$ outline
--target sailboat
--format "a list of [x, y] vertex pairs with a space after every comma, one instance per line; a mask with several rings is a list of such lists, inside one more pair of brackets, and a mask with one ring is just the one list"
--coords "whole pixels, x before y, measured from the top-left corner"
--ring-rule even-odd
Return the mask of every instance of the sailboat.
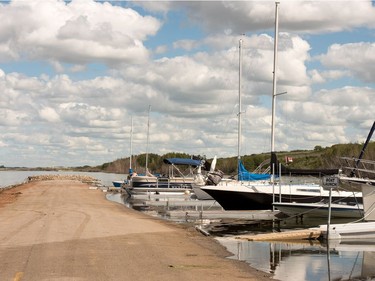
[[[194, 181], [194, 170], [203, 166], [205, 162], [201, 159], [179, 158], [167, 158], [162, 161], [168, 166], [168, 175], [164, 176], [156, 176], [149, 172], [148, 167], [148, 152], [149, 138], [150, 116], [151, 106], [149, 106], [148, 114], [146, 156], [146, 160], [145, 175], [139, 175], [133, 171], [129, 171], [129, 178], [124, 187], [126, 191], [129, 195], [142, 194], [161, 194], [165, 193], [170, 194], [184, 194], [192, 192], [192, 184]], [[178, 167], [182, 166], [189, 167], [191, 172], [188, 174], [183, 174]]]
[[149, 138], [150, 116], [151, 106], [150, 104], [148, 110], [147, 133], [146, 154], [146, 160], [145, 175], [139, 175], [131, 169], [129, 169], [129, 176], [127, 181], [125, 185], [124, 186], [125, 190], [129, 193], [129, 189], [132, 189], [136, 187], [151, 186], [149, 185], [155, 186], [157, 181], [157, 177], [151, 174], [148, 169], [148, 154]]
[[[277, 56], [278, 24], [278, 2], [276, 2], [275, 17], [274, 61], [273, 72], [273, 89], [271, 143], [271, 162], [272, 174], [262, 175], [258, 175], [260, 178], [253, 178], [249, 176], [244, 177], [247, 171], [241, 166], [240, 156], [238, 152], [238, 180], [227, 179], [223, 179], [216, 184], [199, 186], [203, 190], [216, 200], [225, 210], [256, 210], [273, 209], [273, 202], [293, 202], [310, 203], [319, 202], [329, 199], [329, 191], [324, 189], [320, 184], [315, 183], [295, 182], [281, 183], [281, 180], [275, 182], [277, 171], [281, 174], [281, 169], [276, 170], [277, 165], [274, 144], [275, 112], [276, 84], [277, 78], [276, 74]], [[332, 190], [332, 201], [350, 204], [355, 203], [362, 203], [362, 194], [359, 192], [355, 192]], [[241, 113], [240, 107], [239, 116], [239, 143], [238, 147], [240, 147]], [[334, 171], [327, 171], [327, 174], [334, 172], [338, 173], [338, 169]], [[240, 80], [241, 82], [241, 62], [240, 64]]]
[[[128, 172], [129, 176], [132, 175], [133, 172], [132, 167], [132, 144], [133, 126], [133, 119], [131, 116], [131, 121], [130, 138], [130, 147], [129, 164], [129, 170]], [[127, 179], [123, 180], [115, 181], [112, 181], [113, 186], [117, 188], [121, 188], [124, 184], [127, 184]]]
[[[243, 40], [240, 38], [238, 47], [239, 49], [239, 70], [238, 105], [238, 115], [237, 113], [238, 121], [238, 156], [237, 164], [238, 178], [239, 181], [260, 180], [266, 180], [270, 179], [270, 174], [257, 174], [248, 172], [244, 166], [241, 160], [241, 123], [242, 108], [241, 95], [242, 61], [242, 46]], [[194, 192], [199, 200], [209, 200], [216, 199], [211, 196], [209, 192], [204, 191], [205, 185], [206, 184], [210, 186], [216, 186], [220, 183], [221, 186], [224, 182], [228, 184], [228, 179], [223, 179], [223, 174], [220, 170], [215, 172], [216, 159], [216, 155], [213, 161], [209, 172], [206, 176], [206, 181], [202, 180], [202, 177], [197, 178], [196, 183], [193, 187]], [[229, 180], [231, 184], [237, 182], [233, 180]]]
[[[359, 171], [365, 172], [367, 176], [375, 173], [375, 162], [370, 160], [363, 160], [362, 158], [366, 148], [375, 130], [375, 121], [372, 126], [358, 158], [354, 158], [342, 157], [346, 165], [351, 165], [348, 167], [343, 166], [343, 172], [336, 176], [341, 186], [344, 186], [346, 190], [362, 191], [363, 200], [367, 203], [365, 210], [363, 204], [347, 205], [349, 204], [335, 204], [335, 202], [322, 202], [310, 204], [306, 204], [294, 202], [295, 203], [277, 202], [272, 205], [285, 214], [292, 216], [327, 217], [331, 208], [331, 217], [358, 218], [358, 219], [363, 218], [365, 213], [369, 214], [366, 219], [369, 219], [369, 215], [373, 212], [374, 205], [367, 202], [371, 196], [373, 194], [375, 183], [374, 179], [359, 177]], [[349, 170], [346, 176], [344, 170]], [[375, 216], [372, 214], [372, 220], [375, 220]], [[363, 167], [358, 167], [361, 162]], [[369, 169], [372, 165], [373, 169]], [[352, 165], [349, 164], [354, 161]]]

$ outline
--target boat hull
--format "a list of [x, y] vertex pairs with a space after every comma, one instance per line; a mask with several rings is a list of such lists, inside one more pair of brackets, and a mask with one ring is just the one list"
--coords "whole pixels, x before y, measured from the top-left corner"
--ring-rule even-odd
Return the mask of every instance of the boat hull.
[[[249, 185], [238, 183], [232, 185], [229, 183], [219, 186], [205, 186], [200, 188], [211, 196], [226, 210], [264, 210], [273, 208], [273, 202], [283, 202], [290, 203], [294, 202], [305, 203], [315, 203], [329, 200], [329, 192], [318, 185], [285, 185], [281, 187], [281, 194], [279, 190], [279, 186], [275, 187], [275, 192], [270, 184]], [[349, 204], [362, 203], [362, 193], [355, 193], [355, 197], [352, 192], [340, 192], [336, 191], [332, 193], [332, 202], [343, 202]]]
[[145, 176], [147, 177], [137, 176], [138, 177], [133, 177], [129, 183], [129, 185], [125, 187], [126, 191], [131, 195], [136, 194], [162, 194], [166, 193], [171, 194], [186, 194], [192, 192], [192, 185], [193, 179], [169, 178], [160, 178]]
[[[307, 204], [299, 203], [286, 203], [282, 202], [280, 203], [273, 203], [273, 206], [279, 210], [283, 213], [289, 216], [317, 217], [322, 218], [328, 218], [329, 208], [327, 204], [313, 203], [305, 203]], [[358, 219], [363, 217], [363, 206], [356, 205], [352, 206], [341, 204], [331, 204], [331, 218], [349, 218]]]
[[113, 181], [112, 183], [114, 187], [119, 188], [123, 187], [121, 186], [126, 182], [124, 181]]
[[214, 200], [212, 196], [210, 196], [207, 192], [203, 191], [200, 187], [194, 186], [193, 187], [193, 191], [198, 200]]

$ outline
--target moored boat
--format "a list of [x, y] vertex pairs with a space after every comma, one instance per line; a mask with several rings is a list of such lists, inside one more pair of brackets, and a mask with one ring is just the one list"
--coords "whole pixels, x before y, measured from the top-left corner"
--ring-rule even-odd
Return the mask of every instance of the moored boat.
[[[316, 202], [318, 203], [295, 203], [297, 202], [290, 203], [280, 202], [276, 202], [272, 205], [277, 209], [289, 216], [317, 217], [322, 218], [328, 218], [329, 211], [329, 207], [328, 203]], [[331, 214], [330, 212], [332, 218], [349, 218], [358, 219], [362, 218], [364, 213], [362, 204], [357, 204], [353, 205], [347, 204], [340, 204], [334, 203], [330, 206], [331, 210]]]
[[[167, 158], [162, 161], [168, 165], [168, 175], [164, 176], [156, 176], [149, 174], [145, 176], [139, 176], [135, 174], [131, 175], [127, 184], [124, 186], [126, 191], [131, 195], [136, 194], [148, 193], [155, 194], [167, 193], [184, 194], [193, 192], [192, 187], [196, 178], [195, 175], [197, 170], [204, 164], [204, 160], [185, 158]], [[183, 173], [177, 166], [188, 166], [189, 173]]]

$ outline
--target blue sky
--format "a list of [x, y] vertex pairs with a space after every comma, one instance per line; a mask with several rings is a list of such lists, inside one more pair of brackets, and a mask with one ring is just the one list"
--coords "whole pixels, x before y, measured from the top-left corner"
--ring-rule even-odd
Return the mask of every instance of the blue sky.
[[[148, 106], [152, 105], [149, 151], [160, 155], [171, 151], [222, 157], [235, 156], [237, 152], [238, 72], [238, 41], [243, 38], [242, 106], [244, 111], [241, 155], [270, 151], [272, 77], [275, 3], [271, 1], [111, 1], [74, 0], [67, 2], [52, 0], [32, 1], [17, 0], [0, 2], [0, 15], [2, 22], [0, 29], [0, 139], [0, 166], [63, 166], [98, 165], [129, 155], [130, 117], [134, 120], [133, 155], [146, 152], [147, 114]], [[363, 142], [374, 120], [375, 8], [371, 1], [279, 1], [278, 92], [289, 92], [277, 99], [275, 150], [313, 149], [317, 144], [324, 147], [338, 143]]]

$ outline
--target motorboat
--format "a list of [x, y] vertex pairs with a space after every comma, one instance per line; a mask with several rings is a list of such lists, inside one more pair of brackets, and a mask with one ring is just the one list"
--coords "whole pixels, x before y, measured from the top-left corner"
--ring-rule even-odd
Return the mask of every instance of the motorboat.
[[327, 218], [329, 213], [329, 208], [331, 208], [331, 218], [348, 218], [359, 219], [363, 217], [364, 213], [362, 204], [345, 204], [331, 203], [329, 207], [328, 202], [306, 203], [299, 203], [295, 202], [291, 203], [280, 202], [276, 202], [272, 205], [280, 211], [285, 214], [292, 217], [312, 217]]
[[[149, 173], [143, 176], [135, 174], [130, 175], [128, 182], [124, 187], [127, 192], [131, 195], [136, 194], [157, 194], [166, 193], [185, 194], [193, 192], [192, 188], [193, 184], [196, 179], [196, 171], [204, 165], [205, 161], [200, 159], [180, 158], [167, 158], [162, 161], [168, 165], [168, 174], [156, 176]], [[189, 172], [184, 172], [178, 167], [185, 166]]]

